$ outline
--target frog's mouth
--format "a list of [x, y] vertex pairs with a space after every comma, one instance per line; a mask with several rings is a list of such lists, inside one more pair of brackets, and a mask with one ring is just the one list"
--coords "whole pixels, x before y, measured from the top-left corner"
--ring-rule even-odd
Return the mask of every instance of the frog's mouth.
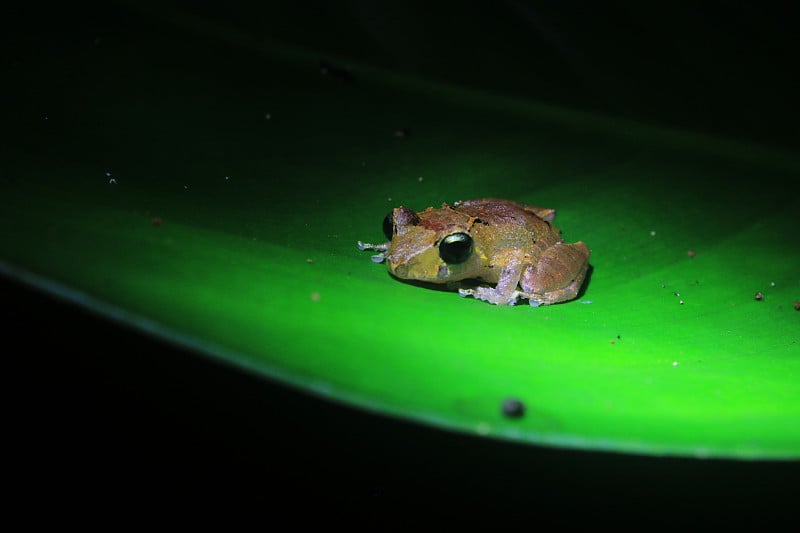
[[408, 264], [393, 265], [390, 263], [390, 272], [397, 277], [404, 279], [411, 279], [422, 280], [432, 282], [446, 282], [451, 273], [450, 268], [446, 265], [438, 265], [436, 268], [436, 275], [433, 277], [424, 272], [420, 272], [416, 269], [412, 268]]
[[464, 277], [459, 269], [460, 265], [453, 266], [442, 263], [424, 267], [420, 264], [414, 261], [397, 261], [388, 256], [387, 261], [390, 273], [395, 277], [405, 280], [412, 280], [436, 284], [442, 284], [463, 279]]
[[391, 274], [398, 278], [406, 280], [422, 280], [429, 281], [430, 276], [413, 261], [404, 260], [403, 258], [395, 257], [389, 255], [387, 258], [387, 263]]

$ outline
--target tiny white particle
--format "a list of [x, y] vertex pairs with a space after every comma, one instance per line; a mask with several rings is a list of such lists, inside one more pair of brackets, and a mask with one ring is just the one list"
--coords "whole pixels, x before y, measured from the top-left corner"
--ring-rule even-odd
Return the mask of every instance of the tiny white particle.
[[594, 302], [591, 300], [585, 300], [580, 302], [583, 304], [591, 304]]
[[769, 284], [773, 287], [777, 286], [776, 285], [774, 281], [773, 281]]
[[117, 184], [116, 179], [112, 177], [113, 178], [110, 178], [108, 183], [111, 184], [115, 185]]
[[271, 118], [271, 114], [270, 113], [266, 113], [265, 115], [265, 119], [268, 120], [272, 119]]
[[229, 176], [225, 176], [224, 178], [227, 182], [228, 180], [229, 182], [230, 178]]
[[676, 361], [673, 361], [672, 366], [675, 367], [679, 365], [680, 364]]
[[389, 197], [388, 196], [387, 201], [391, 202], [393, 200], [391, 199], [393, 198]]
[[651, 236], [655, 236], [656, 235], [656, 231], [655, 230], [651, 230], [650, 233]]
[[683, 305], [684, 303], [683, 299], [682, 301], [681, 299], [679, 302], [680, 305]]
[[108, 177], [112, 176], [111, 175], [111, 173], [107, 171], [106, 173], [105, 171], [105, 175]]
[[189, 186], [188, 185], [184, 185], [184, 189], [187, 190], [189, 189]]
[[423, 181], [423, 177], [421, 175], [418, 179], [419, 182], [422, 182]]

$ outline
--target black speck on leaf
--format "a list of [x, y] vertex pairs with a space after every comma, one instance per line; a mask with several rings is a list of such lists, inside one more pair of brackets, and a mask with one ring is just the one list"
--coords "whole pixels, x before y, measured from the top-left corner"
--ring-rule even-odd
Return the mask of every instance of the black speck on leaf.
[[514, 398], [508, 398], [503, 401], [502, 406], [502, 413], [506, 416], [510, 418], [518, 418], [523, 416], [525, 411], [525, 406], [523, 402], [518, 399]]

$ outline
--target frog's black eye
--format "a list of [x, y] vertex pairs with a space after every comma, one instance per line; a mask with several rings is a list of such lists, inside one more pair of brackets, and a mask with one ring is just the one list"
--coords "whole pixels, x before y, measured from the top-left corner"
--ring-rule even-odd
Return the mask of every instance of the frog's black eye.
[[383, 221], [382, 229], [384, 234], [388, 240], [392, 240], [394, 231], [393, 216], [393, 212], [389, 212], [386, 216]]
[[459, 264], [464, 262], [471, 256], [473, 249], [473, 240], [468, 234], [460, 232], [446, 236], [441, 242], [439, 246], [439, 254], [442, 260], [449, 264]]

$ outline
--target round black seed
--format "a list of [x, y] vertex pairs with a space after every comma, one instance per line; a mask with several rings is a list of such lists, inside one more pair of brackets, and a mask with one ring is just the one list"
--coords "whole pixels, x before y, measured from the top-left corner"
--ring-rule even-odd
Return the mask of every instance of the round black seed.
[[513, 418], [518, 418], [524, 416], [525, 407], [523, 402], [515, 398], [508, 398], [503, 401], [502, 406], [502, 412], [505, 416]]

